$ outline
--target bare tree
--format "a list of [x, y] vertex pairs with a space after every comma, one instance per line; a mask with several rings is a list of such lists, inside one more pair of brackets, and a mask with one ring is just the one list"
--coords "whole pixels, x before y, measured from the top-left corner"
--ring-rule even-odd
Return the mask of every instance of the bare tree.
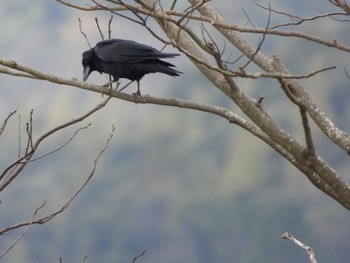
[[[348, 184], [335, 169], [328, 164], [317, 152], [313, 137], [316, 129], [328, 137], [330, 141], [345, 153], [350, 154], [350, 134], [338, 128], [310, 95], [300, 81], [311, 78], [326, 71], [334, 69], [334, 65], [312, 69], [302, 74], [293, 74], [280, 59], [279, 54], [269, 57], [261, 51], [267, 36], [276, 36], [282, 40], [292, 37], [343, 52], [350, 52], [350, 47], [340, 41], [302, 32], [294, 29], [299, 25], [312, 21], [331, 19], [341, 22], [350, 15], [349, 6], [345, 1], [329, 0], [330, 5], [337, 7], [339, 11], [305, 18], [278, 10], [271, 6], [256, 5], [266, 13], [266, 25], [260, 28], [255, 26], [247, 14], [247, 25], [243, 26], [227, 23], [207, 0], [189, 0], [185, 3], [176, 0], [170, 1], [140, 0], [131, 1], [113, 0], [91, 0], [90, 5], [76, 5], [73, 1], [55, 0], [68, 7], [86, 11], [103, 11], [141, 25], [154, 37], [165, 44], [175, 47], [189, 59], [211, 83], [213, 88], [218, 90], [240, 108], [244, 115], [240, 115], [230, 109], [195, 101], [148, 96], [135, 96], [107, 87], [82, 82], [75, 79], [68, 79], [48, 74], [10, 60], [0, 59], [0, 72], [18, 77], [33, 78], [38, 80], [62, 84], [103, 94], [116, 98], [138, 104], [152, 104], [190, 109], [217, 115], [238, 126], [264, 142], [286, 159], [306, 176], [314, 186], [325, 193], [347, 209], [350, 210], [350, 189]], [[300, 125], [305, 137], [303, 141], [297, 139], [281, 128], [264, 107], [264, 98], [253, 98], [244, 92], [244, 88], [236, 83], [237, 78], [256, 80], [268, 78], [273, 79], [277, 88], [281, 89], [290, 103], [288, 107], [299, 111]], [[23, 160], [31, 156], [36, 144], [29, 138], [26, 154], [17, 161], [15, 165], [23, 164]], [[235, 48], [240, 52], [239, 59], [233, 59], [224, 52], [228, 47]], [[242, 33], [258, 35], [260, 39], [258, 44], [248, 42]], [[277, 14], [285, 18], [285, 23], [271, 24], [271, 14]], [[12, 176], [2, 176], [0, 183], [1, 191], [8, 183]], [[214, 35], [219, 35], [226, 40], [223, 49]], [[159, 34], [154, 23], [149, 22], [154, 20], [164, 34]], [[315, 128], [311, 128], [310, 122], [316, 123]], [[253, 73], [250, 69], [261, 69]], [[30, 128], [28, 133], [30, 138]]]
[[[142, 25], [154, 36], [167, 45], [172, 45], [184, 53], [211, 83], [241, 109], [246, 116], [241, 116], [231, 110], [213, 105], [209, 105], [198, 102], [147, 96], [133, 96], [105, 87], [49, 75], [8, 60], [0, 59], [0, 64], [4, 66], [0, 72], [17, 76], [34, 78], [72, 86], [109, 95], [113, 97], [140, 104], [147, 103], [193, 109], [218, 115], [239, 126], [265, 142], [302, 172], [315, 186], [334, 199], [346, 208], [350, 210], [350, 190], [348, 185], [335, 170], [316, 152], [309, 123], [310, 118], [326, 136], [343, 151], [350, 153], [350, 135], [337, 127], [310, 96], [298, 80], [308, 78], [327, 70], [334, 68], [334, 66], [316, 69], [304, 74], [294, 75], [285, 67], [277, 55], [269, 58], [259, 50], [267, 35], [277, 35], [281, 37], [294, 37], [349, 52], [350, 47], [335, 40], [331, 40], [297, 31], [279, 30], [282, 26], [286, 27], [325, 17], [335, 17], [347, 15], [347, 13], [331, 13], [310, 18], [302, 18], [289, 14], [284, 14], [293, 21], [280, 25], [271, 25], [269, 20], [265, 28], [245, 27], [226, 23], [207, 1], [189, 1], [188, 8], [184, 11], [176, 10], [179, 1], [174, 1], [166, 7], [158, 2], [149, 0], [137, 1], [133, 5], [120, 0], [98, 1], [91, 1], [91, 6], [77, 6], [70, 2], [56, 0], [64, 5], [86, 11], [103, 10]], [[248, 96], [235, 82], [234, 78], [249, 78], [253, 79], [266, 78], [276, 79], [276, 83], [284, 92], [293, 105], [299, 109], [301, 121], [305, 136], [305, 141], [301, 142], [294, 138], [281, 128], [269, 115], [263, 106], [263, 98], [257, 100]], [[223, 56], [223, 51], [209, 32], [209, 27], [223, 35], [229, 44], [237, 48], [247, 60], [234, 68]], [[260, 34], [262, 38], [257, 47], [246, 41], [241, 32]], [[165, 33], [166, 39], [158, 35], [149, 24], [149, 19], [154, 19]], [[247, 68], [249, 64], [254, 64], [263, 70], [260, 72], [248, 72]], [[190, 22], [196, 22], [202, 27], [201, 32], [196, 32], [190, 27]], [[345, 2], [340, 2], [330, 1], [347, 11]], [[270, 14], [278, 11], [269, 6], [264, 8]]]

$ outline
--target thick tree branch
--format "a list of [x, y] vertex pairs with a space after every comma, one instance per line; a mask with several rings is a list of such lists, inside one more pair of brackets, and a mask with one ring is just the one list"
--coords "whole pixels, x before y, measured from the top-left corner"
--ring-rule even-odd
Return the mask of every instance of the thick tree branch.
[[[256, 101], [250, 98], [236, 86], [232, 79], [215, 71], [211, 70], [199, 63], [193, 62], [210, 81], [227, 96], [232, 99], [253, 122], [274, 141], [290, 154], [301, 164], [306, 165], [305, 154], [305, 147], [278, 127], [274, 121], [260, 110], [256, 105]], [[341, 179], [337, 173], [318, 156], [315, 156], [315, 165], [312, 170], [315, 174], [320, 176], [315, 178], [314, 174], [308, 169], [304, 169], [301, 165], [297, 166], [298, 169], [303, 169], [302, 172], [306, 174], [313, 184], [326, 193], [334, 198], [344, 206], [350, 209], [350, 189], [347, 183]], [[161, 26], [165, 32], [174, 43], [182, 49], [186, 50], [202, 61], [209, 63], [202, 53], [198, 49], [196, 45], [191, 40], [182, 30], [179, 34], [180, 28], [172, 22], [168, 22], [161, 19], [157, 21]], [[254, 50], [247, 42], [240, 39], [236, 40], [233, 37], [232, 41], [238, 41], [241, 48], [247, 46], [248, 50], [251, 54], [246, 54], [248, 58], [254, 56], [253, 61], [257, 60], [263, 63], [269, 63], [270, 60], [264, 57], [261, 53], [255, 54]], [[211, 15], [220, 20], [216, 12], [211, 10]], [[161, 8], [155, 7], [154, 12], [163, 13]], [[142, 2], [150, 6], [154, 2], [144, 0]], [[206, 4], [199, 6], [199, 10], [204, 7], [207, 8]], [[155, 14], [155, 17], [161, 17], [161, 15]], [[228, 37], [235, 36], [229, 34]]]
[[[342, 131], [334, 124], [318, 106], [307, 93], [305, 89], [295, 80], [286, 80], [293, 89], [299, 93], [299, 98], [302, 98], [303, 105], [310, 116], [318, 126], [331, 140], [348, 153], [350, 154], [350, 134]], [[277, 72], [287, 74], [291, 74], [280, 61], [278, 67], [273, 60], [267, 57], [263, 54], [261, 52], [255, 55], [255, 48], [250, 45], [243, 37], [231, 30], [226, 29], [213, 25], [221, 33], [238, 49], [249, 58], [253, 58], [254, 63], [267, 72]], [[223, 20], [217, 12], [206, 3], [198, 8], [199, 12], [204, 16], [219, 22], [224, 24]], [[195, 6], [200, 0], [189, 0]]]

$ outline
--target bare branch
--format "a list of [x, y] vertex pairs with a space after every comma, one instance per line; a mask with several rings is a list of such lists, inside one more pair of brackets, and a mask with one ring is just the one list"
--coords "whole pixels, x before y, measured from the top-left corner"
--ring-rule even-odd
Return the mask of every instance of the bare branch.
[[[95, 6], [83, 5], [85, 6], [73, 4], [67, 1], [61, 0], [55, 0], [58, 2], [66, 6], [83, 11], [93, 11], [102, 10], [106, 9], [102, 7], [97, 5]], [[117, 8], [112, 8], [112, 10], [117, 11], [121, 11], [126, 9], [122, 7], [115, 7]]]
[[350, 7], [345, 0], [329, 0], [329, 2], [336, 6], [341, 8], [342, 9], [347, 13], [350, 14]]
[[282, 235], [283, 240], [284, 239], [286, 239], [291, 241], [298, 246], [305, 250], [309, 257], [311, 263], [317, 263], [317, 261], [312, 248], [304, 244], [300, 241], [295, 238], [290, 234], [286, 232]]
[[[18, 158], [20, 158], [21, 154], [21, 115], [18, 115]], [[0, 179], [1, 181], [1, 177]]]
[[[51, 214], [36, 220], [33, 220], [29, 222], [18, 223], [18, 224], [7, 227], [4, 229], [0, 230], [0, 235], [2, 235], [8, 232], [22, 227], [31, 225], [36, 224], [43, 224], [52, 219], [62, 212], [67, 209], [70, 204], [76, 197], [85, 187], [94, 175], [97, 167], [98, 162], [100, 158], [104, 153], [108, 147], [113, 136], [115, 131], [115, 126], [112, 126], [112, 128], [108, 138], [107, 137], [106, 143], [97, 156], [94, 161], [92, 169], [89, 175], [85, 180], [83, 183], [75, 192], [58, 210]], [[107, 98], [104, 102], [108, 101], [111, 98]], [[36, 215], [37, 211], [35, 214]]]
[[176, 24], [180, 25], [183, 19], [184, 20], [186, 18], [201, 6], [207, 2], [206, 0], [200, 0], [202, 1], [198, 1], [195, 5], [190, 6], [182, 15], [177, 21]]
[[97, 5], [98, 5], [105, 10], [106, 10], [116, 15], [126, 19], [130, 21], [140, 25], [144, 27], [156, 38], [162, 42], [168, 45], [170, 43], [161, 37], [153, 30], [148, 26], [147, 22], [147, 18], [151, 13], [144, 10], [140, 13], [147, 15], [144, 19], [140, 14], [139, 16], [139, 12], [140, 8], [127, 4], [121, 0], [116, 0], [118, 1], [112, 0], [106, 0], [113, 3], [116, 3], [125, 8], [123, 9], [131, 12], [137, 19], [137, 20], [132, 18], [128, 16], [123, 15], [117, 12], [111, 8], [106, 6], [103, 6], [98, 3], [94, 0], [91, 0]]
[[350, 75], [346, 68], [344, 66], [344, 70], [346, 75], [349, 80], [350, 80]]
[[141, 253], [133, 258], [132, 263], [135, 263], [137, 259], [143, 256], [146, 252], [144, 249]]
[[31, 162], [36, 161], [43, 158], [48, 156], [56, 152], [57, 152], [63, 148], [71, 142], [77, 135], [81, 130], [86, 129], [92, 124], [90, 122], [89, 124], [76, 130], [72, 136], [64, 143], [60, 146], [53, 150], [35, 158], [30, 158], [32, 159], [25, 161], [27, 162]]
[[98, 30], [100, 34], [102, 40], [104, 40], [104, 36], [100, 27], [99, 22], [97, 17], [95, 17], [95, 22]]
[[[298, 105], [306, 107], [307, 111], [309, 115], [326, 136], [349, 154], [350, 154], [350, 134], [342, 131], [334, 124], [318, 106], [312, 99], [305, 90], [299, 83], [294, 80], [289, 80], [283, 79], [282, 88], [286, 87], [290, 90], [292, 90], [294, 94], [299, 94], [294, 98], [299, 98], [299, 101], [292, 101]], [[277, 56], [275, 56], [272, 64], [276, 71], [287, 74], [289, 73], [288, 69], [284, 66]]]
[[26, 149], [25, 151], [25, 155], [29, 154], [27, 153], [33, 150], [33, 115], [34, 111], [33, 108], [30, 112], [29, 121], [30, 122], [26, 123], [26, 131], [28, 136]]
[[[67, 127], [77, 123], [85, 119], [92, 114], [105, 106], [112, 97], [107, 97], [106, 99], [91, 110], [86, 113], [78, 118], [72, 120], [62, 124], [50, 130], [39, 137], [32, 146], [31, 150], [27, 152], [24, 156], [20, 158], [6, 168], [0, 176], [0, 190], [1, 192], [5, 188], [10, 184], [12, 180], [14, 180], [23, 169], [36, 151], [43, 140], [60, 130]], [[7, 177], [5, 177], [10, 169], [16, 167]], [[1, 179], [6, 178], [3, 180]]]
[[111, 26], [113, 18], [113, 15], [111, 15], [111, 16], [108, 23], [108, 39], [111, 39], [112, 29], [111, 31]]
[[170, 8], [170, 10], [174, 10], [175, 6], [177, 2], [177, 0], [173, 0], [173, 2]]
[[[14, 242], [1, 254], [0, 255], [0, 259], [4, 257], [24, 236], [29, 230], [30, 228], [33, 224], [35, 218], [39, 210], [45, 206], [46, 202], [44, 202], [41, 206], [36, 209], [34, 213], [30, 222], [28, 223], [26, 228]], [[1, 236], [1, 232], [0, 234]]]
[[18, 77], [22, 77], [35, 79], [39, 79], [39, 78], [26, 73], [14, 71], [9, 69], [9, 68], [4, 67], [0, 67], [0, 73], [6, 74]]
[[[207, 22], [216, 27], [244, 33], [267, 34], [277, 35], [285, 37], [294, 37], [303, 39], [317, 43], [323, 45], [345, 51], [350, 53], [350, 46], [345, 45], [333, 40], [329, 40], [312, 35], [296, 31], [285, 31], [273, 29], [262, 29], [256, 28], [238, 27], [240, 26], [226, 24], [219, 20], [211, 18], [210, 16], [195, 16], [190, 13], [185, 16], [193, 20], [199, 20], [205, 22]], [[146, 15], [154, 16], [154, 14], [150, 13], [144, 9], [140, 8], [136, 6], [128, 5], [124, 5], [125, 3], [119, 0], [105, 0], [117, 5], [114, 7], [109, 7], [98, 4], [95, 6], [83, 6], [75, 5], [65, 1], [61, 0], [55, 0], [61, 3], [70, 7], [85, 11], [110, 10], [115, 14], [123, 17], [130, 20], [131, 19], [116, 12], [121, 11], [130, 10], [130, 8], [139, 13], [148, 14]], [[161, 15], [167, 21], [171, 21], [175, 23], [177, 22], [169, 16], [174, 16], [183, 17], [185, 13], [169, 10], [160, 15], [158, 13], [158, 18], [161, 18]], [[343, 0], [328, 0], [334, 2], [343, 2]], [[199, 7], [208, 1], [201, 1]], [[341, 6], [346, 8], [344, 4]], [[340, 12], [340, 14], [336, 13], [338, 15], [342, 15]], [[95, 3], [95, 0], [91, 0]], [[141, 3], [145, 3], [142, 0]]]
[[0, 135], [2, 134], [6, 127], [8, 121], [12, 116], [13, 115], [17, 112], [16, 110], [12, 112], [6, 117], [6, 118], [3, 122], [1, 127], [0, 128]]
[[341, 16], [348, 15], [345, 13], [334, 12], [323, 14], [317, 15], [309, 17], [300, 17], [286, 12], [274, 10], [275, 9], [271, 9], [271, 6], [267, 7], [264, 6], [259, 4], [255, 1], [254, 0], [255, 5], [263, 9], [273, 13], [285, 16], [296, 22], [291, 22], [280, 24], [270, 27], [270, 29], [275, 29], [273, 28], [292, 26], [299, 25], [305, 22], [309, 21], [313, 21], [322, 18], [329, 18], [335, 16]]
[[265, 32], [263, 33], [261, 41], [259, 43], [257, 48], [255, 52], [249, 59], [247, 63], [242, 67], [240, 68], [242, 69], [246, 68], [253, 60], [256, 55], [259, 52], [266, 37], [267, 30], [269, 27], [271, 19], [271, 7], [269, 2], [269, 7], [270, 11], [269, 11], [267, 24], [265, 28]]
[[304, 131], [306, 143], [308, 149], [306, 157], [310, 163], [310, 165], [313, 165], [313, 158], [314, 158], [316, 153], [315, 150], [312, 138], [311, 131], [308, 120], [306, 109], [302, 107], [299, 107], [301, 117]]
[[228, 76], [237, 77], [237, 76], [242, 77], [255, 79], [262, 78], [274, 78], [279, 79], [277, 78], [286, 79], [295, 79], [293, 80], [302, 79], [306, 79], [316, 75], [323, 72], [335, 69], [337, 67], [335, 66], [328, 66], [330, 67], [326, 67], [319, 69], [315, 70], [305, 74], [287, 74], [279, 72], [268, 72], [248, 73], [246, 72], [242, 69], [235, 71], [233, 71], [232, 75], [229, 74], [225, 74]]
[[87, 37], [86, 33], [82, 30], [82, 23], [80, 17], [78, 17], [79, 28], [80, 32], [84, 37], [90, 49], [91, 47], [91, 46], [87, 38]]

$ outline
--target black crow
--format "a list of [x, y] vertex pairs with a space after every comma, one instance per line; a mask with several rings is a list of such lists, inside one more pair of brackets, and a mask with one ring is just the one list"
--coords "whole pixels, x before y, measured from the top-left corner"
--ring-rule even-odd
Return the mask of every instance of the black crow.
[[113, 77], [113, 81], [117, 81], [121, 78], [125, 78], [133, 81], [137, 81], [137, 94], [140, 95], [140, 90], [139, 83], [141, 79], [145, 74], [158, 72], [172, 76], [179, 76], [182, 72], [173, 69], [174, 65], [159, 59], [162, 58], [172, 58], [177, 56], [180, 54], [170, 53], [162, 53], [154, 48], [146, 45], [129, 40], [115, 39], [100, 41], [96, 46], [82, 54], [82, 64], [84, 68], [83, 75], [83, 81], [87, 79], [91, 72], [96, 71], [106, 73]]

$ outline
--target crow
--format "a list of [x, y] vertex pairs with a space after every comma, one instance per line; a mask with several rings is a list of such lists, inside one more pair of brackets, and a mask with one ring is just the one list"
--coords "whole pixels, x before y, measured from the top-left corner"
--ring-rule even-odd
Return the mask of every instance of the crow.
[[180, 55], [179, 54], [173, 53], [162, 53], [154, 48], [152, 47], [129, 40], [117, 39], [109, 39], [97, 43], [96, 46], [86, 51], [82, 55], [83, 75], [83, 79], [85, 82], [91, 72], [96, 71], [100, 73], [107, 73], [113, 77], [113, 81], [117, 81], [121, 78], [125, 78], [133, 81], [137, 81], [137, 95], [140, 95], [140, 79], [146, 74], [159, 72], [171, 76], [179, 76], [182, 72], [175, 70], [174, 65], [159, 59], [162, 58], [172, 58]]

